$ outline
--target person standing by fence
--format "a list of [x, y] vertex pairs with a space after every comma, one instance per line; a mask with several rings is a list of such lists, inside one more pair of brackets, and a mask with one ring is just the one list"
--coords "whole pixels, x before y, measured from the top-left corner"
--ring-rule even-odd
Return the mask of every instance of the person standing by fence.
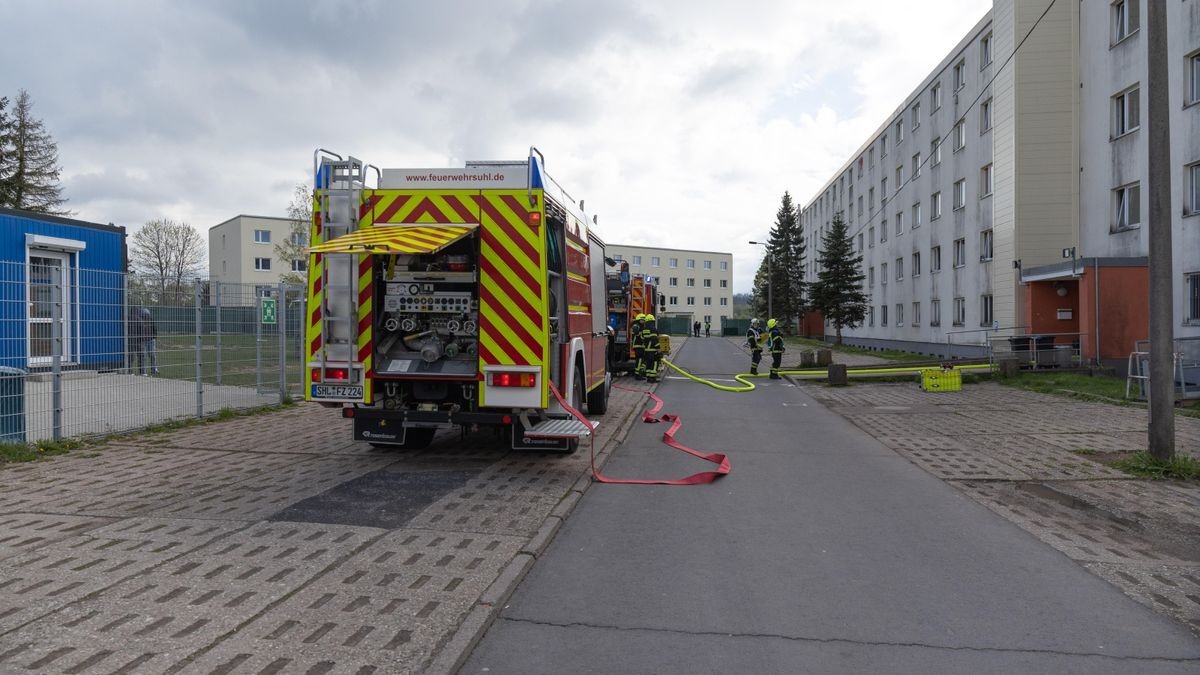
[[[136, 358], [138, 375], [158, 375], [156, 347], [157, 329], [156, 324], [148, 309], [141, 307], [131, 308], [127, 329], [127, 335], [131, 354], [130, 365], [132, 369], [132, 361]], [[149, 370], [147, 374], [147, 365]]]

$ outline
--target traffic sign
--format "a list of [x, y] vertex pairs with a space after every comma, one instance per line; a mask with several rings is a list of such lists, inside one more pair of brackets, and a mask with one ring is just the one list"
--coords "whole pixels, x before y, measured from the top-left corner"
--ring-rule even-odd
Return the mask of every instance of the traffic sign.
[[272, 298], [260, 298], [260, 320], [263, 325], [273, 325], [277, 323], [277, 313], [276, 300]]

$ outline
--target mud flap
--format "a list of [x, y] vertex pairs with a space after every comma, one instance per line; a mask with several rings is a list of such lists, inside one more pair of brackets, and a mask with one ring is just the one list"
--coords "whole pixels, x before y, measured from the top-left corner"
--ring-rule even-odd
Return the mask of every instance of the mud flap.
[[384, 443], [394, 443], [401, 444], [405, 442], [406, 434], [406, 427], [397, 420], [377, 419], [355, 417], [353, 423], [353, 435], [355, 440], [367, 442]]

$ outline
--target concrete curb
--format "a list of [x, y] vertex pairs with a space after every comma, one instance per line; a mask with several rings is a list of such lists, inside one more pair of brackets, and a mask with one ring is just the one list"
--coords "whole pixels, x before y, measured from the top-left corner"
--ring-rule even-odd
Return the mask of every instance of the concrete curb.
[[[575, 482], [534, 534], [483, 593], [456, 630], [438, 652], [427, 668], [427, 672], [452, 674], [458, 672], [535, 562], [553, 540], [565, 520], [578, 504], [593, 482], [589, 470]], [[616, 448], [626, 439], [636, 420], [640, 419], [645, 405], [639, 401], [620, 423], [613, 435], [595, 455], [596, 470], [602, 469]], [[648, 390], [656, 391], [657, 383]]]

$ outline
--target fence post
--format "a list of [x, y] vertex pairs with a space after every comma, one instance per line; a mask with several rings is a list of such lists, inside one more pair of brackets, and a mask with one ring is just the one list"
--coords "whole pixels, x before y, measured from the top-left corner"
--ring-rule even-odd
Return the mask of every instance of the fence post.
[[286, 396], [286, 320], [287, 314], [286, 310], [287, 298], [286, 285], [280, 281], [276, 321], [278, 336], [279, 385], [279, 401], [281, 405], [285, 402]]
[[300, 312], [297, 322], [297, 340], [298, 346], [297, 361], [299, 368], [300, 397], [302, 401], [306, 393], [303, 389], [308, 366], [306, 362], [307, 346], [307, 322], [309, 317], [307, 303], [307, 287], [302, 287], [299, 291], [299, 302]]
[[198, 419], [204, 417], [203, 402], [202, 363], [202, 349], [203, 315], [201, 299], [202, 295], [198, 278], [194, 285], [195, 327], [195, 366], [196, 388], [196, 415]]
[[122, 326], [120, 347], [122, 351], [122, 364], [125, 372], [130, 373], [130, 357], [128, 327], [129, 309], [129, 272], [123, 272], [121, 276], [123, 285], [122, 302], [122, 312], [120, 320], [120, 325]]
[[256, 394], [262, 394], [262, 344], [263, 340], [262, 331], [262, 299], [256, 287], [255, 292], [255, 315], [253, 318], [256, 327], [255, 336], [256, 358]]
[[221, 320], [222, 316], [221, 301], [221, 283], [217, 279], [212, 281], [215, 303], [215, 341], [216, 345], [215, 366], [215, 381], [217, 385], [222, 385], [222, 325]]
[[[63, 308], [62, 304], [64, 275], [68, 273], [66, 266], [58, 267], [58, 274], [53, 276], [51, 304], [51, 320], [52, 330], [51, 334], [52, 352], [52, 428], [53, 440], [57, 441], [62, 439], [62, 386], [61, 357], [63, 353], [63, 333], [62, 328]], [[47, 265], [47, 269], [53, 274], [54, 267]]]

